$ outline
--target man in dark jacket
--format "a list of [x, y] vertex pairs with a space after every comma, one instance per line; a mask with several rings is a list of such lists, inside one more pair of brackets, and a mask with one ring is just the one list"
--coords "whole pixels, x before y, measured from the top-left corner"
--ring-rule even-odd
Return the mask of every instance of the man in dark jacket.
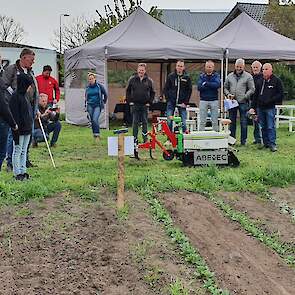
[[273, 74], [272, 64], [267, 63], [262, 66], [263, 79], [258, 80], [256, 89], [254, 94], [252, 103], [250, 111], [252, 113], [256, 112], [258, 115], [258, 119], [262, 129], [262, 136], [264, 147], [269, 148], [273, 152], [277, 151], [276, 142], [275, 116], [276, 112], [275, 107], [276, 104], [282, 104], [283, 96], [283, 86], [281, 80]]
[[[20, 52], [20, 59], [16, 61], [16, 63], [11, 65], [6, 68], [3, 74], [2, 78], [5, 85], [6, 91], [7, 96], [9, 101], [12, 95], [16, 91], [17, 85], [17, 76], [21, 73], [26, 73], [32, 78], [34, 83], [31, 94], [28, 97], [32, 107], [33, 115], [36, 115], [38, 108], [38, 91], [37, 82], [34, 76], [34, 72], [33, 72], [32, 68], [35, 58], [35, 53], [31, 49], [25, 48]], [[12, 133], [13, 132], [9, 131], [7, 146], [7, 171], [12, 171], [12, 158], [13, 144]], [[30, 167], [33, 165], [27, 160], [27, 166]]]
[[134, 139], [137, 143], [138, 137], [138, 130], [139, 124], [142, 120], [142, 129], [143, 141], [146, 142], [147, 140], [147, 135], [148, 113], [148, 109], [154, 99], [155, 93], [153, 85], [153, 81], [147, 76], [146, 71], [146, 64], [142, 63], [138, 64], [137, 73], [130, 78], [128, 84], [126, 91], [126, 101], [130, 104], [131, 110], [133, 117], [133, 133]]
[[219, 105], [218, 96], [218, 90], [221, 85], [219, 74], [214, 71], [214, 61], [207, 61], [205, 64], [205, 72], [201, 74], [197, 83], [198, 89], [200, 93], [200, 129], [201, 131], [205, 130], [206, 121], [208, 112], [208, 108], [210, 108], [211, 115], [212, 125], [214, 131], [218, 131], [218, 109]]
[[189, 103], [192, 91], [192, 85], [191, 80], [189, 76], [185, 71], [185, 65], [183, 60], [178, 60], [176, 64], [176, 68], [174, 72], [169, 74], [164, 88], [164, 94], [166, 98], [167, 102], [167, 106], [166, 113], [168, 120], [168, 124], [171, 131], [173, 122], [170, 117], [174, 115], [175, 108], [177, 107], [182, 120], [182, 128], [184, 133], [186, 130], [186, 107]]
[[[257, 60], [252, 63], [251, 67], [253, 80], [254, 80], [255, 88], [257, 88], [257, 84], [258, 80], [263, 79], [262, 68], [262, 64], [258, 61]], [[255, 118], [253, 120], [254, 134], [253, 132], [254, 140], [253, 144], [261, 144], [262, 142], [262, 136], [261, 127], [258, 121], [258, 117], [256, 115]], [[252, 102], [253, 96], [253, 95], [252, 95], [251, 100]]]
[[1, 78], [0, 79], [0, 169], [1, 171], [1, 167], [6, 155], [8, 131], [9, 127], [16, 131], [18, 127], [11, 113], [6, 97], [4, 93], [5, 89], [4, 84]]

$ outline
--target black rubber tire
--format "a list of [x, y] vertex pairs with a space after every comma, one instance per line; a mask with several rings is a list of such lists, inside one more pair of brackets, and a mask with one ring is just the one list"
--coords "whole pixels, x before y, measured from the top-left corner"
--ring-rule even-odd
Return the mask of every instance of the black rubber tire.
[[234, 167], [238, 167], [240, 164], [240, 162], [236, 156], [233, 152], [229, 150], [228, 153], [228, 165]]
[[194, 153], [192, 152], [187, 152], [185, 153], [184, 153], [182, 157], [182, 161], [184, 166], [190, 167], [194, 166]]
[[173, 160], [174, 158], [174, 152], [171, 150], [167, 150], [167, 151], [170, 155], [169, 156], [164, 153], [166, 152], [163, 152], [163, 156], [164, 160], [169, 161]]

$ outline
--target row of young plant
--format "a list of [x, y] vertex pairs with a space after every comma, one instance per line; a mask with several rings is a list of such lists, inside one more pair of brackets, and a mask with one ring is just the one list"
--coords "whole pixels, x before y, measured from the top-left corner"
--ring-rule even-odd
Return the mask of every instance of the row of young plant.
[[295, 266], [295, 249], [294, 245], [290, 245], [286, 243], [281, 242], [279, 239], [268, 234], [263, 230], [256, 225], [255, 222], [250, 219], [246, 214], [241, 212], [234, 209], [228, 204], [227, 205], [224, 201], [217, 197], [212, 193], [202, 192], [202, 196], [203, 195], [213, 202], [220, 208], [224, 215], [233, 221], [239, 223], [243, 229], [247, 231], [252, 236], [256, 238], [265, 245], [273, 250], [280, 256], [289, 264], [292, 266]]
[[191, 244], [189, 240], [182, 231], [174, 226], [172, 219], [168, 212], [157, 198], [154, 191], [149, 185], [142, 187], [133, 187], [133, 190], [137, 191], [147, 202], [150, 206], [152, 212], [155, 219], [163, 224], [166, 231], [172, 240], [178, 247], [180, 251], [181, 256], [185, 259], [185, 261], [192, 265], [196, 268], [196, 277], [204, 282], [203, 286], [210, 294], [215, 295], [230, 295], [229, 291], [220, 289], [216, 283], [216, 279], [213, 272], [211, 272], [205, 261], [199, 253], [197, 249]]

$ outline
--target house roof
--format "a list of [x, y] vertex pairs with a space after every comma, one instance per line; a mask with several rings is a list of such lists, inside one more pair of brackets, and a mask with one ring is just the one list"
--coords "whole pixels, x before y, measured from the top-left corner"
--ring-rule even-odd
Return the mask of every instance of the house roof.
[[230, 12], [222, 11], [197, 11], [189, 10], [167, 9], [161, 9], [162, 13], [161, 20], [164, 24], [186, 35], [195, 39], [200, 40], [215, 31], [219, 26], [228, 14]]
[[50, 49], [39, 47], [33, 46], [17, 43], [4, 41], [0, 41], [0, 47], [11, 48], [23, 48], [40, 49], [48, 50], [52, 50], [54, 49]]
[[248, 3], [242, 3], [238, 2], [230, 12], [224, 19], [217, 29], [217, 30], [223, 27], [229, 23], [235, 18], [243, 12], [247, 13], [250, 16], [255, 20], [262, 24], [271, 29], [273, 29], [272, 25], [269, 23], [265, 22], [264, 17], [267, 11], [268, 5], [269, 4]]

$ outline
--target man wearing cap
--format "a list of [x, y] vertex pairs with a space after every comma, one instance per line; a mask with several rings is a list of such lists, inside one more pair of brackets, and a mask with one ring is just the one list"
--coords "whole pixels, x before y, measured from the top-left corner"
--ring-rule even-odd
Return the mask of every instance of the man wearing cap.
[[36, 78], [38, 85], [39, 93], [44, 93], [48, 95], [48, 104], [52, 106], [52, 105], [57, 103], [59, 101], [60, 97], [60, 91], [59, 87], [58, 82], [56, 79], [51, 76], [52, 69], [50, 65], [44, 65], [42, 74], [36, 77]]

